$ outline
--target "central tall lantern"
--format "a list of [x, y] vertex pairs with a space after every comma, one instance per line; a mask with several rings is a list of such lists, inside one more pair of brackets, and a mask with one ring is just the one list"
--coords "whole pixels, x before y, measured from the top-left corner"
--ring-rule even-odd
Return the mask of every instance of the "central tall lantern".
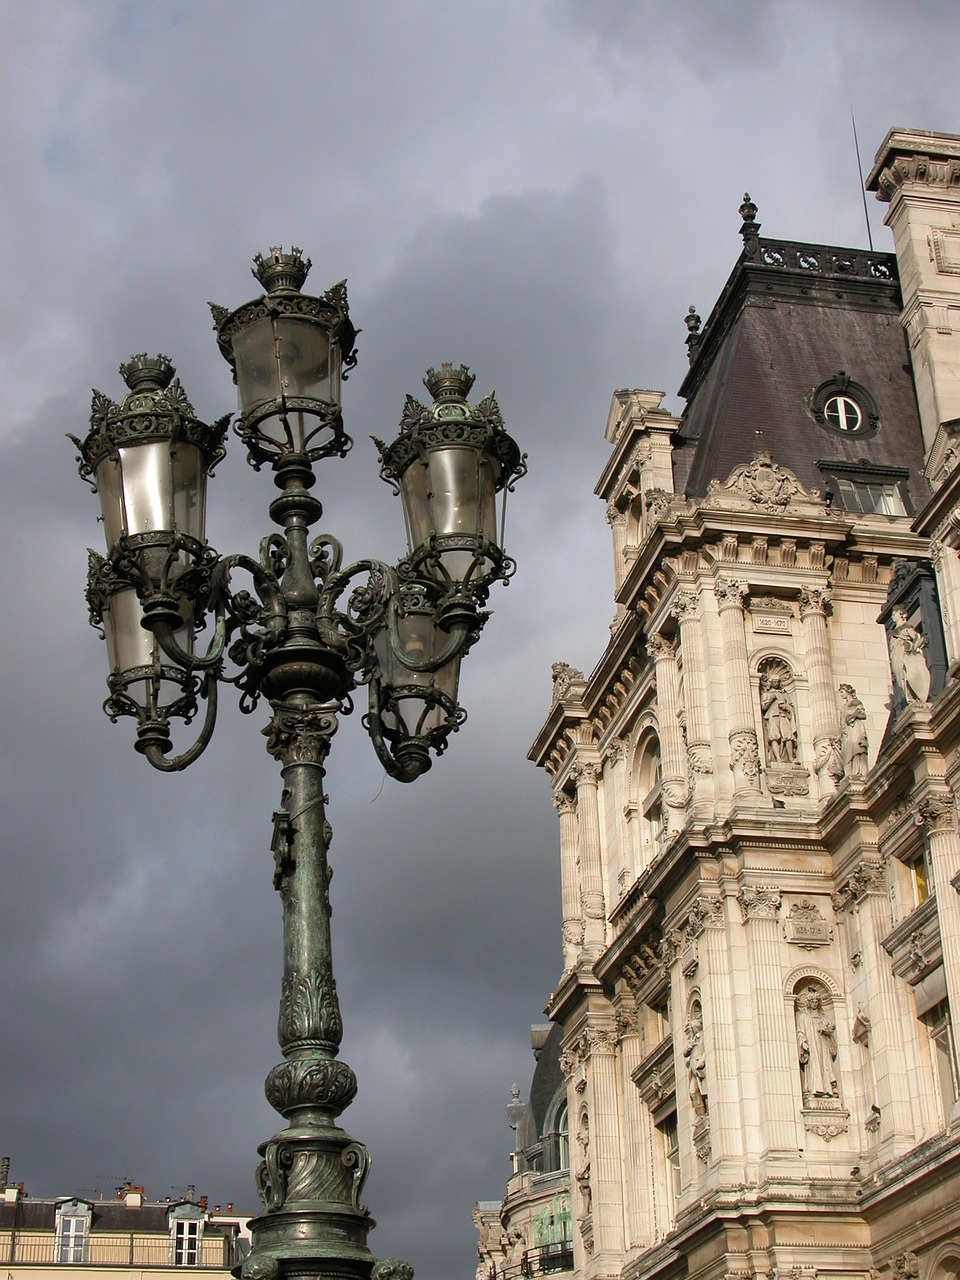
[[[473, 406], [466, 400], [474, 379], [464, 366], [428, 370], [429, 408], [408, 396], [397, 437], [389, 447], [378, 440], [382, 475], [402, 497], [409, 552], [394, 566], [369, 558], [346, 566], [338, 539], [309, 531], [323, 511], [313, 493], [316, 462], [349, 451], [340, 404], [341, 382], [357, 360], [344, 282], [316, 298], [301, 293], [310, 265], [298, 249], [273, 248], [253, 261], [264, 294], [233, 311], [211, 304], [220, 349], [234, 372], [240, 411], [235, 426], [254, 469], [270, 466], [278, 490], [268, 510], [281, 531], [265, 536], [257, 559], [241, 554], [221, 556], [206, 543], [206, 479], [222, 456], [227, 418], [209, 426], [197, 419], [167, 357], [136, 356], [120, 368], [130, 393], [118, 404], [95, 391], [89, 434], [79, 441], [80, 471], [100, 495], [107, 555], [91, 552], [87, 596], [92, 621], [106, 638], [109, 667], [107, 713], [137, 720], [137, 749], [160, 771], [185, 769], [207, 747], [215, 728], [219, 684], [234, 684], [245, 712], [265, 697], [271, 708], [266, 748], [280, 763], [284, 789], [273, 832], [274, 883], [283, 901], [284, 959], [278, 1037], [283, 1060], [266, 1077], [266, 1096], [287, 1124], [262, 1147], [256, 1181], [264, 1211], [251, 1221], [253, 1246], [240, 1280], [410, 1280], [411, 1268], [395, 1259], [374, 1259], [365, 1242], [374, 1221], [360, 1199], [370, 1156], [336, 1121], [357, 1092], [356, 1076], [338, 1057], [343, 1027], [332, 972], [324, 767], [334, 732], [357, 687], [368, 687], [368, 710], [362, 721], [387, 772], [410, 783], [428, 769], [466, 717], [457, 699], [461, 661], [482, 630], [491, 584], [509, 579], [515, 567], [502, 548], [505, 497], [527, 468], [491, 394]], [[174, 754], [172, 721], [190, 722], [205, 707], [196, 740]], [[213, 621], [206, 652], [196, 652], [195, 635]]]

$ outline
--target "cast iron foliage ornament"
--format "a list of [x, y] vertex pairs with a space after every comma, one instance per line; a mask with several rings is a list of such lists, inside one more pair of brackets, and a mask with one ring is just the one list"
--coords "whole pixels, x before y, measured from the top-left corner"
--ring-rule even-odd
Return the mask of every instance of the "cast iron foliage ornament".
[[[300, 292], [311, 263], [299, 251], [274, 248], [254, 260], [263, 295], [233, 311], [211, 305], [219, 347], [234, 373], [241, 411], [235, 425], [254, 470], [270, 464], [278, 491], [268, 511], [279, 528], [262, 539], [258, 557], [217, 554], [204, 539], [206, 478], [222, 458], [229, 416], [208, 427], [197, 418], [166, 356], [137, 355], [120, 368], [130, 393], [118, 404], [94, 391], [89, 435], [78, 440], [80, 473], [100, 495], [108, 555], [90, 552], [87, 592], [91, 621], [106, 637], [109, 659], [107, 714], [135, 718], [138, 750], [161, 772], [181, 771], [202, 753], [214, 732], [219, 684], [234, 684], [244, 713], [265, 697], [273, 713], [265, 730], [267, 751], [279, 761], [283, 780], [282, 808], [274, 815], [273, 876], [283, 909], [285, 956], [277, 1034], [283, 1059], [266, 1077], [266, 1096], [287, 1125], [263, 1146], [256, 1181], [265, 1211], [251, 1222], [253, 1248], [241, 1271], [243, 1280], [304, 1280], [308, 1275], [365, 1280], [378, 1271], [365, 1239], [374, 1222], [360, 1199], [370, 1154], [336, 1123], [357, 1092], [355, 1073], [337, 1058], [343, 1030], [331, 959], [328, 851], [332, 832], [325, 816], [324, 769], [332, 739], [358, 688], [368, 688], [364, 726], [387, 773], [408, 784], [425, 772], [466, 717], [457, 700], [460, 661], [482, 631], [490, 586], [508, 580], [516, 567], [502, 548], [502, 501], [527, 468], [491, 394], [473, 406], [466, 399], [474, 379], [465, 366], [430, 369], [424, 381], [434, 400], [429, 408], [408, 396], [396, 441], [378, 444], [382, 476], [402, 498], [409, 552], [394, 566], [370, 558], [345, 566], [337, 538], [309, 533], [323, 511], [313, 493], [315, 463], [349, 451], [340, 405], [340, 383], [357, 360], [344, 282], [315, 298]], [[191, 723], [204, 710], [196, 741], [174, 755], [171, 721]], [[378, 1266], [380, 1275], [410, 1278], [410, 1267], [391, 1258]], [[204, 627], [210, 634], [204, 653], [194, 645]]]

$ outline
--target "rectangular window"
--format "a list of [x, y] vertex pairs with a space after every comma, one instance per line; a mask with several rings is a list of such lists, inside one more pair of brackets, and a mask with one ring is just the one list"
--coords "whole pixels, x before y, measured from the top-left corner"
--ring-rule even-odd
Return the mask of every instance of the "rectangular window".
[[175, 1223], [174, 1256], [174, 1266], [195, 1266], [199, 1263], [200, 1221], [196, 1219], [178, 1219]]
[[894, 483], [886, 483], [878, 481], [854, 480], [838, 475], [834, 481], [841, 505], [845, 510], [870, 514], [881, 514], [891, 516], [903, 516], [908, 514], [898, 485]]
[[679, 1138], [677, 1112], [673, 1111], [657, 1123], [656, 1127], [661, 1137], [666, 1208], [669, 1230], [675, 1221], [680, 1192], [681, 1176], [679, 1150]]
[[945, 1126], [948, 1122], [950, 1109], [958, 1096], [957, 1067], [947, 1000], [942, 1000], [925, 1014], [922, 1019], [927, 1028], [930, 1039], [934, 1071], [940, 1097], [942, 1119]]
[[61, 1216], [59, 1222], [59, 1235], [57, 1249], [57, 1262], [67, 1264], [78, 1264], [83, 1263], [86, 1231], [86, 1218], [81, 1216]]

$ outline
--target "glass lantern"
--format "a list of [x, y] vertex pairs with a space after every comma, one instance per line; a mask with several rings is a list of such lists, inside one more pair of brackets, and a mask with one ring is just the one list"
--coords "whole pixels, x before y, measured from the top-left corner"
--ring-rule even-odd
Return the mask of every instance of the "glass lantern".
[[430, 410], [409, 397], [398, 437], [389, 447], [378, 440], [382, 477], [400, 491], [411, 559], [447, 589], [472, 593], [482, 602], [492, 580], [507, 576], [511, 567], [502, 550], [506, 494], [527, 470], [519, 449], [504, 428], [495, 397], [488, 396], [475, 407], [465, 399], [475, 380], [465, 365], [456, 370], [447, 362], [438, 371], [430, 369], [423, 381], [435, 399]]
[[213, 305], [219, 347], [235, 373], [240, 414], [236, 427], [256, 468], [268, 461], [276, 466], [293, 457], [315, 461], [325, 456], [345, 454], [351, 443], [343, 431], [340, 404], [342, 370], [357, 363], [353, 347], [356, 331], [349, 320], [345, 281], [318, 298], [300, 292], [311, 264], [296, 247], [287, 255], [277, 246], [266, 255], [256, 255], [254, 274], [267, 291], [264, 295], [232, 312]]

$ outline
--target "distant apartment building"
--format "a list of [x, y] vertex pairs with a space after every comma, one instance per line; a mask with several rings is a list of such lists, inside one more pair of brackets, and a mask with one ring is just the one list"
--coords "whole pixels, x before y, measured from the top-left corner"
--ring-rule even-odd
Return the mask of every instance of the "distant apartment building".
[[127, 1183], [110, 1199], [87, 1199], [79, 1196], [39, 1197], [29, 1196], [20, 1185], [4, 1185], [0, 1202], [0, 1265], [6, 1272], [5, 1280], [62, 1280], [65, 1270], [89, 1278], [125, 1275], [147, 1280], [173, 1269], [188, 1268], [199, 1276], [222, 1277], [240, 1263], [248, 1250], [244, 1219], [233, 1214], [231, 1204], [225, 1213], [208, 1208], [205, 1198], [194, 1200], [191, 1187], [187, 1199], [160, 1202], [147, 1200], [142, 1187]]

